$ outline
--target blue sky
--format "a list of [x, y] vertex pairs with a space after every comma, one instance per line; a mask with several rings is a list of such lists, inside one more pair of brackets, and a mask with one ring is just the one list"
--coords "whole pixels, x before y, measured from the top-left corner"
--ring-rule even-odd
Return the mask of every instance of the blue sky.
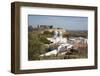
[[29, 15], [28, 18], [28, 22], [29, 24], [27, 25], [33, 25], [31, 26], [36, 27], [38, 25], [53, 25], [54, 28], [63, 28], [69, 30], [87, 30], [88, 28], [88, 17], [84, 17], [70, 16], [54, 16], [40, 15]]

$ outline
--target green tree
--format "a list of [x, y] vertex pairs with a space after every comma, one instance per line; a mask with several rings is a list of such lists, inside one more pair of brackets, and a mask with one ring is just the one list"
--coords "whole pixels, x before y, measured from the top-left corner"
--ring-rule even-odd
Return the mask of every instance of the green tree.
[[41, 54], [45, 53], [46, 49], [45, 51], [46, 47], [45, 44], [42, 42], [46, 40], [43, 40], [46, 38], [42, 39], [34, 35], [33, 37], [32, 33], [29, 33], [28, 39], [29, 37], [28, 42], [28, 54], [29, 60], [39, 60], [40, 58], [40, 54]]
[[46, 44], [50, 44], [51, 42], [49, 40], [48, 41], [46, 37], [42, 36], [38, 39], [43, 43]]

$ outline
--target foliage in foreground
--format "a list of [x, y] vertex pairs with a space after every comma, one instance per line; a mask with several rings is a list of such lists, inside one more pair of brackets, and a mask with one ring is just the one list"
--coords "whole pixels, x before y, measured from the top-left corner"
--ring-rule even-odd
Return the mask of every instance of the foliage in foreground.
[[28, 56], [29, 60], [39, 60], [40, 59], [39, 55], [40, 57], [40, 54], [42, 54], [46, 52], [47, 46], [44, 44], [47, 44], [51, 42], [49, 41], [44, 37], [43, 37], [36, 35], [32, 35], [32, 33], [29, 33], [28, 36]]

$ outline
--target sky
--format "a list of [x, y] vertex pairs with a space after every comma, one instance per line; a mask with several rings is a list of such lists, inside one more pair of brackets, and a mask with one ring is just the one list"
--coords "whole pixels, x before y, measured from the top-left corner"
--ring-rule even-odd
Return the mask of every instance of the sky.
[[57, 16], [43, 15], [29, 15], [28, 18], [28, 25], [33, 25], [31, 26], [36, 27], [38, 25], [53, 25], [54, 28], [63, 28], [67, 30], [87, 30], [88, 28], [88, 17], [84, 17], [70, 16]]

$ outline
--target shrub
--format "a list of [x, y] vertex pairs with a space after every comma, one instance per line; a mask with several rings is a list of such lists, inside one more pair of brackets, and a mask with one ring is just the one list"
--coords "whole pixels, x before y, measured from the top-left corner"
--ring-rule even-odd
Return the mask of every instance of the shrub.
[[39, 39], [42, 43], [47, 44], [52, 43], [48, 40], [47, 39], [47, 38], [42, 36], [42, 37], [39, 38]]
[[39, 60], [40, 56], [39, 58], [40, 54], [41, 54], [45, 53], [47, 49], [47, 46], [44, 45], [50, 43], [50, 41], [48, 41], [45, 37], [39, 36], [39, 37], [36, 35], [32, 35], [32, 33], [29, 33], [28, 38], [28, 54], [29, 60]]

